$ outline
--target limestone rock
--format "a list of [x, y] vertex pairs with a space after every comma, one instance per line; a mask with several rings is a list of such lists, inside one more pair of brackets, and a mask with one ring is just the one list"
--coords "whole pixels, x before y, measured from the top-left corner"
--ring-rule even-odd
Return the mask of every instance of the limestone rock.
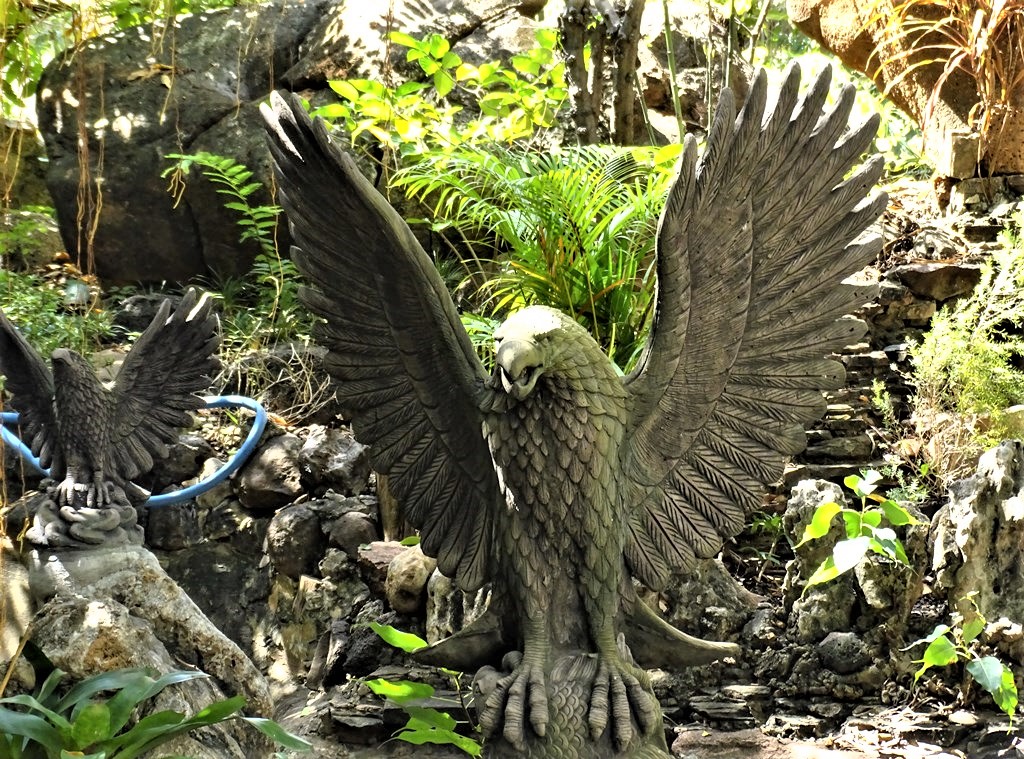
[[327, 539], [321, 528], [319, 520], [314, 512], [305, 505], [292, 505], [279, 510], [271, 520], [267, 532], [267, 554], [277, 571], [293, 579], [297, 579], [304, 574], [310, 575], [314, 574], [327, 546]]
[[388, 602], [392, 609], [403, 614], [413, 614], [423, 610], [425, 603], [425, 590], [429, 579], [436, 567], [436, 559], [424, 555], [419, 545], [415, 545], [395, 556], [389, 563], [385, 583], [385, 591]]
[[971, 293], [980, 280], [980, 267], [975, 265], [928, 262], [916, 262], [897, 267], [890, 272], [889, 276], [897, 279], [905, 285], [916, 295], [936, 301], [940, 303], [951, 298]]
[[[198, 508], [209, 511], [225, 501], [233, 495], [233, 489], [231, 481], [227, 479], [195, 497]], [[212, 476], [223, 467], [226, 462], [216, 457], [210, 457], [204, 461], [194, 481], [200, 481]], [[186, 481], [186, 485], [195, 483]]]
[[948, 503], [936, 514], [933, 527], [935, 536], [932, 567], [936, 574], [936, 585], [944, 591], [952, 608], [968, 593], [976, 592], [975, 600], [981, 613], [990, 621], [1005, 617], [1014, 622], [1024, 623], [1024, 566], [1019, 559], [1024, 552], [1024, 447], [1020, 441], [1005, 441], [981, 456], [975, 476], [951, 484]]
[[863, 641], [855, 634], [851, 632], [830, 632], [817, 646], [817, 650], [823, 664], [834, 672], [841, 674], [850, 674], [866, 667], [871, 663], [871, 656]]
[[254, 511], [272, 511], [292, 501], [302, 493], [298, 458], [302, 443], [295, 435], [285, 434], [273, 438], [262, 446], [238, 474], [238, 497], [243, 506]]
[[351, 431], [347, 429], [328, 428], [315, 424], [309, 429], [309, 433], [299, 453], [299, 464], [303, 481], [312, 487], [325, 486], [345, 495], [360, 495], [369, 483], [370, 465], [366, 446], [356, 441]]
[[668, 585], [661, 595], [662, 601], [666, 606], [665, 619], [675, 627], [697, 637], [718, 640], [730, 640], [737, 636], [751, 617], [761, 598], [747, 590], [731, 576], [719, 560], [715, 559], [698, 560], [692, 570]]
[[445, 576], [435, 569], [427, 582], [426, 632], [425, 639], [432, 644], [459, 631], [476, 619], [486, 610], [490, 596], [489, 590], [486, 586], [472, 593], [463, 592], [451, 578]]
[[375, 594], [383, 595], [389, 565], [396, 556], [406, 551], [407, 547], [395, 541], [374, 541], [366, 545], [360, 546], [358, 550], [357, 560], [366, 581]]

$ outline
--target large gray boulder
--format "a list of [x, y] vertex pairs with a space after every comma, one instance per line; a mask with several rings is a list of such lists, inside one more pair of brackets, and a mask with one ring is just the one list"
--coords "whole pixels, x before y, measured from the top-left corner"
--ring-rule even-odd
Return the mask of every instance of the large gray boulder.
[[[163, 31], [142, 27], [89, 41], [69, 55], [60, 56], [45, 70], [39, 86], [37, 113], [49, 160], [47, 179], [67, 250], [85, 269], [91, 249], [96, 273], [107, 283], [183, 281], [200, 274], [238, 275], [247, 271], [257, 250], [254, 244], [240, 245], [235, 213], [224, 210], [222, 197], [207, 183], [192, 177], [185, 195], [177, 206], [161, 173], [170, 165], [166, 154], [208, 151], [246, 163], [262, 181], [271, 177], [257, 103], [280, 84], [279, 77], [298, 61], [300, 44], [329, 4], [327, 0], [281, 0], [260, 6], [249, 5], [183, 17]], [[253, 203], [271, 203], [268, 191], [252, 196]]]

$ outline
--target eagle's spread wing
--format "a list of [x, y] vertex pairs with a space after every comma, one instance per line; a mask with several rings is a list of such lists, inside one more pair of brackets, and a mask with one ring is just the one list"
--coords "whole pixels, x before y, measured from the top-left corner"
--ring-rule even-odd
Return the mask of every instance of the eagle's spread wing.
[[[34, 455], [38, 457], [43, 468], [49, 468], [58, 452], [58, 436], [53, 404], [54, 390], [52, 374], [44, 360], [19, 332], [2, 311], [0, 311], [0, 374], [4, 374], [6, 391], [11, 397], [10, 404], [20, 415], [19, 422], [24, 439]], [[53, 476], [64, 476], [62, 471]]]
[[884, 193], [868, 197], [883, 168], [877, 155], [848, 178], [844, 176], [869, 145], [877, 126], [877, 117], [846, 133], [854, 92], [844, 88], [833, 110], [824, 112], [831, 72], [822, 74], [798, 103], [799, 68], [791, 67], [773, 110], [766, 114], [766, 82], [762, 71], [737, 119], [731, 93], [723, 93], [702, 160], [696, 162], [694, 141], [688, 137], [679, 173], [664, 210], [658, 235], [658, 292], [654, 325], [639, 366], [626, 380], [633, 402], [626, 469], [640, 501], [630, 513], [626, 557], [636, 577], [652, 587], [662, 587], [671, 569], [717, 553], [723, 541], [743, 528], [745, 511], [760, 504], [763, 485], [778, 478], [786, 458], [805, 446], [804, 425], [824, 412], [822, 390], [842, 386], [843, 366], [823, 357], [862, 335], [861, 322], [840, 318], [867, 300], [869, 289], [839, 283], [877, 256], [879, 240], [853, 242], [886, 206]]
[[423, 551], [437, 557], [441, 572], [456, 577], [463, 587], [474, 588], [486, 581], [490, 562], [491, 516], [499, 491], [490, 456], [482, 435], [480, 405], [487, 378], [437, 271], [400, 216], [361, 174], [351, 159], [331, 143], [322, 122], [312, 123], [295, 96], [287, 101], [274, 94], [271, 109], [263, 109], [270, 129], [270, 147], [277, 168], [280, 201], [286, 210], [296, 244], [291, 256], [309, 284], [302, 292], [303, 303], [327, 322], [318, 328], [317, 341], [329, 349], [325, 365], [338, 384], [337, 395], [359, 439], [369, 445], [373, 468], [389, 476], [389, 485], [402, 504], [408, 519], [420, 529]]
[[108, 477], [122, 484], [150, 470], [155, 460], [167, 455], [167, 446], [177, 439], [178, 430], [190, 424], [189, 413], [204, 406], [199, 394], [207, 390], [218, 365], [215, 354], [219, 343], [218, 321], [209, 296], [200, 297], [195, 289], [190, 289], [172, 314], [169, 301], [164, 301], [155, 318], [134, 344], [125, 359], [114, 383], [111, 396]]

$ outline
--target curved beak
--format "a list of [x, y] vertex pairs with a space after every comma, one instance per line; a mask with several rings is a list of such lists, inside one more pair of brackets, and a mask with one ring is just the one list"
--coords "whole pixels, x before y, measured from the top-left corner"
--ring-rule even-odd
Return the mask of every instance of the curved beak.
[[509, 339], [502, 342], [497, 350], [496, 361], [502, 385], [505, 391], [517, 400], [521, 400], [530, 394], [543, 370], [543, 355], [538, 345], [530, 340], [518, 339]]

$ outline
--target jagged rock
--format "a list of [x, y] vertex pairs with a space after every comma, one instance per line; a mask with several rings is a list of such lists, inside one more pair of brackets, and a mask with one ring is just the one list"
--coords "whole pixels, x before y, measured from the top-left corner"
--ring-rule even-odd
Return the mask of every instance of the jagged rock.
[[667, 605], [666, 620], [679, 629], [696, 636], [718, 640], [727, 640], [736, 636], [750, 618], [761, 599], [746, 589], [733, 578], [718, 559], [698, 560], [692, 572], [688, 572], [675, 582], [670, 583], [662, 593], [662, 601]]
[[957, 264], [926, 262], [916, 262], [897, 267], [890, 272], [888, 276], [896, 278], [910, 289], [915, 295], [941, 303], [951, 298], [971, 293], [980, 280], [980, 266], [967, 264]]
[[[229, 640], [202, 612], [187, 594], [168, 576], [152, 553], [141, 547], [118, 546], [81, 551], [47, 552], [33, 551], [27, 558], [33, 597], [50, 602], [52, 614], [40, 615], [49, 620], [45, 632], [38, 626], [36, 642], [47, 641], [53, 662], [70, 672], [84, 674], [83, 667], [93, 671], [144, 664], [144, 658], [164, 648], [177, 668], [188, 662], [200, 667], [225, 686], [225, 692], [247, 696], [250, 713], [270, 715], [271, 701], [265, 680], [238, 646]], [[84, 618], [101, 619], [100, 608], [106, 608], [111, 620], [110, 624], [84, 623]]]
[[[230, 479], [226, 479], [195, 497], [195, 502], [200, 509], [211, 510], [228, 499], [232, 497], [234, 491]], [[195, 479], [182, 484], [189, 485], [206, 479], [214, 474], [222, 468], [226, 462], [216, 457], [211, 457], [204, 461]]]
[[157, 554], [167, 572], [216, 626], [250, 656], [253, 652], [254, 641], [258, 639], [257, 620], [266, 615], [266, 604], [270, 589], [270, 567], [261, 567], [254, 557], [259, 556], [259, 543], [243, 534], [229, 537], [235, 542], [206, 542], [178, 551]]
[[267, 532], [267, 553], [272, 563], [277, 571], [293, 579], [298, 579], [302, 574], [313, 575], [327, 547], [327, 539], [322, 530], [317, 515], [305, 505], [292, 505], [279, 510], [270, 521]]
[[147, 509], [145, 522], [146, 542], [150, 547], [170, 551], [180, 550], [200, 543], [204, 539], [194, 501], [186, 501], [181, 503]]
[[428, 581], [437, 564], [436, 559], [424, 555], [420, 545], [410, 547], [394, 557], [389, 564], [385, 581], [385, 593], [390, 607], [401, 614], [413, 614], [423, 610], [425, 603], [425, 590]]
[[207, 440], [198, 434], [186, 432], [180, 435], [176, 443], [168, 447], [168, 456], [156, 461], [151, 472], [138, 480], [138, 484], [155, 493], [163, 492], [166, 488], [179, 485], [189, 479], [194, 477], [201, 467], [203, 462], [215, 452]]
[[933, 529], [935, 534], [932, 567], [936, 574], [936, 587], [943, 590], [952, 608], [969, 593], [976, 593], [974, 599], [981, 613], [990, 621], [1005, 617], [1014, 622], [1024, 622], [1024, 564], [1019, 560], [1024, 550], [1024, 445], [1020, 441], [1006, 441], [981, 455], [975, 476], [952, 483], [949, 492], [949, 500], [935, 516]]
[[310, 487], [325, 486], [345, 495], [359, 495], [365, 490], [369, 482], [370, 468], [367, 447], [356, 441], [350, 429], [326, 428], [317, 424], [309, 428], [309, 433], [299, 453], [299, 464], [303, 480]]
[[868, 666], [872, 661], [870, 653], [862, 640], [855, 634], [851, 632], [830, 632], [817, 646], [818, 654], [823, 664], [834, 672], [841, 674], [850, 674]]
[[342, 668], [346, 672], [357, 677], [364, 677], [382, 667], [402, 660], [402, 652], [388, 644], [369, 627], [367, 623], [373, 621], [409, 632], [409, 622], [393, 612], [384, 612], [382, 601], [372, 600], [362, 608], [350, 630]]
[[767, 735], [760, 729], [730, 730], [717, 730], [703, 726], [677, 728], [676, 737], [671, 746], [672, 754], [676, 759], [804, 759], [873, 759], [876, 755], [853, 751], [831, 749], [813, 742], [785, 740]]
[[289, 433], [272, 438], [260, 448], [238, 474], [237, 483], [238, 498], [243, 506], [254, 511], [266, 512], [275, 510], [297, 498], [302, 493], [299, 454], [302, 444], [299, 438]]
[[396, 541], [374, 541], [359, 547], [357, 557], [358, 564], [362, 570], [364, 578], [373, 591], [375, 595], [384, 595], [384, 589], [389, 565], [396, 556], [408, 549]]
[[329, 535], [330, 543], [342, 549], [352, 559], [357, 557], [360, 547], [378, 540], [380, 536], [376, 522], [368, 515], [354, 511], [344, 514], [332, 522], [329, 528]]
[[808, 446], [801, 457], [807, 461], [812, 462], [856, 461], [862, 462], [871, 460], [874, 449], [874, 442], [868, 434], [834, 437]]
[[490, 598], [489, 589], [485, 587], [469, 594], [459, 589], [453, 580], [434, 569], [427, 583], [426, 630], [425, 639], [430, 643], [434, 643], [459, 631], [478, 617], [485, 611]]
[[[149, 667], [162, 674], [184, 668], [177, 656], [187, 642], [161, 639], [159, 628], [151, 621], [140, 617], [138, 611], [104, 595], [88, 597], [62, 594], [45, 605], [36, 617], [34, 641], [54, 664], [76, 679], [123, 667]], [[195, 759], [250, 759], [270, 754], [271, 743], [257, 731], [239, 721], [232, 720], [190, 734], [160, 747], [160, 755], [186, 755]], [[237, 694], [238, 683], [226, 683], [211, 679], [197, 679], [167, 688], [150, 701], [143, 704], [141, 717], [149, 713], [170, 709], [188, 715], [193, 715], [213, 703]], [[250, 665], [246, 674], [263, 680]], [[252, 715], [254, 706], [251, 702], [245, 711]], [[181, 631], [188, 631], [187, 624], [182, 624]], [[240, 660], [245, 657], [237, 651]]]

